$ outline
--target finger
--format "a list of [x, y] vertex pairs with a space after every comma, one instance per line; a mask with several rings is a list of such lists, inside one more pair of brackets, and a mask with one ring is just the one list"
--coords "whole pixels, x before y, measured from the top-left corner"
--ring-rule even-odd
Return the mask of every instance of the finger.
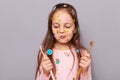
[[43, 58], [42, 61], [43, 62], [49, 61], [49, 59], [47, 58]]
[[51, 69], [52, 71], [52, 67], [50, 68], [45, 69], [46, 72], [50, 72]]
[[49, 64], [48, 67], [50, 70], [53, 69], [53, 65], [51, 64]]
[[42, 61], [41, 63], [42, 67], [44, 67], [50, 64], [50, 62], [48, 61]]
[[88, 71], [88, 67], [90, 66], [86, 66], [86, 65], [81, 63], [80, 65], [83, 71]]
[[91, 58], [85, 57], [86, 56], [82, 57], [81, 58], [80, 62], [87, 62], [89, 65], [91, 62]]
[[87, 65], [89, 63], [87, 61], [83, 60], [81, 60], [80, 63], [81, 64]]
[[47, 65], [45, 65], [44, 68], [49, 69], [53, 68], [53, 65], [51, 64]]
[[86, 68], [91, 64], [89, 62], [80, 62], [79, 66], [80, 65], [82, 68]]
[[50, 60], [48, 60], [43, 63], [46, 65], [52, 64]]
[[79, 65], [83, 68], [87, 67], [85, 64], [81, 63]]
[[47, 64], [49, 65], [45, 65], [44, 69], [47, 71], [53, 69], [53, 65], [51, 64]]
[[41, 63], [45, 65], [50, 64], [51, 63], [50, 59], [46, 59], [41, 62]]
[[87, 62], [91, 59], [85, 56], [84, 56], [80, 58], [82, 59], [80, 60], [83, 60]]
[[49, 60], [49, 57], [47, 56], [43, 56], [42, 58], [42, 62], [43, 61]]
[[79, 65], [83, 68], [85, 68], [89, 66], [89, 63], [84, 61], [81, 61]]

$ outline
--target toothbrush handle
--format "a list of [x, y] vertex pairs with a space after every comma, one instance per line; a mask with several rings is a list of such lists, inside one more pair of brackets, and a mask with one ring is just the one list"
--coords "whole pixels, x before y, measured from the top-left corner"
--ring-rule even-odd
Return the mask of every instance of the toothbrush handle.
[[81, 67], [80, 67], [77, 73], [77, 79], [81, 73], [82, 69]]
[[53, 74], [52, 70], [50, 70], [50, 74], [52, 78], [52, 80], [55, 80], [55, 78]]

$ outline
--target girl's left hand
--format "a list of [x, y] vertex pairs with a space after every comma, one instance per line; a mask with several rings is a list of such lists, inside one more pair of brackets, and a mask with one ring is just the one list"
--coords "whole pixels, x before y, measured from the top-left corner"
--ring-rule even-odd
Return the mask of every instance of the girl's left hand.
[[86, 50], [82, 50], [81, 52], [82, 54], [81, 55], [80, 64], [79, 64], [82, 68], [83, 73], [84, 72], [88, 71], [89, 66], [91, 63], [91, 57], [90, 53]]

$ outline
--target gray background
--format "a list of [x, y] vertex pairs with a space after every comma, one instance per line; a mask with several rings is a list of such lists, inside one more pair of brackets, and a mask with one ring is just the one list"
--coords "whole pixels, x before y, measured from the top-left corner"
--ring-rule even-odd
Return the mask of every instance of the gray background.
[[39, 46], [45, 35], [47, 28], [47, 21], [48, 15], [51, 9], [56, 3], [63, 2], [67, 2], [73, 5], [76, 9], [78, 13], [78, 15], [80, 26], [82, 38], [82, 41], [85, 47], [89, 47], [89, 41], [92, 40], [96, 43], [91, 53], [93, 58], [93, 65], [92, 69], [93, 73], [93, 80], [120, 80], [120, 69], [119, 71], [120, 65], [120, 50], [119, 52], [120, 46], [120, 35], [119, 37], [120, 31], [120, 0], [67, 0], [42, 0], [44, 1], [36, 0], [0, 0], [0, 80], [34, 80], [35, 71], [36, 67], [37, 54], [39, 47]]

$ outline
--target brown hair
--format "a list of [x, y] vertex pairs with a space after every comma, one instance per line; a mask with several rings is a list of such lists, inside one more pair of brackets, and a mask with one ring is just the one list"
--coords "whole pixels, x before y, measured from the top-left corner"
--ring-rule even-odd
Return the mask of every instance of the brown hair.
[[[79, 24], [78, 22], [77, 13], [75, 9], [72, 5], [65, 3], [60, 3], [56, 5], [55, 5], [49, 15], [48, 22], [48, 28], [47, 33], [42, 43], [42, 47], [44, 52], [45, 52], [45, 54], [48, 49], [52, 49], [54, 46], [55, 41], [56, 43], [56, 39], [55, 39], [53, 34], [52, 31], [52, 20], [51, 20], [54, 14], [57, 10], [64, 9], [70, 14], [74, 21], [75, 26], [76, 30], [76, 32], [70, 42], [71, 44], [75, 46], [76, 49], [81, 49], [79, 48], [83, 49], [84, 48], [81, 43], [80, 40]], [[36, 76], [37, 78], [37, 74], [40, 70], [41, 59], [42, 59], [41, 51], [39, 49], [38, 56], [38, 60], [37, 58], [38, 62], [38, 63], [36, 71]], [[55, 66], [54, 62], [52, 56], [53, 55], [48, 55], [48, 56], [54, 65], [54, 68]], [[79, 54], [80, 52], [76, 55], [78, 55], [78, 62], [81, 56], [81, 54]], [[76, 39], [79, 43], [75, 44], [77, 43], [75, 43]], [[71, 45], [69, 45], [69, 48], [71, 48]], [[55, 74], [55, 68], [53, 70]]]

